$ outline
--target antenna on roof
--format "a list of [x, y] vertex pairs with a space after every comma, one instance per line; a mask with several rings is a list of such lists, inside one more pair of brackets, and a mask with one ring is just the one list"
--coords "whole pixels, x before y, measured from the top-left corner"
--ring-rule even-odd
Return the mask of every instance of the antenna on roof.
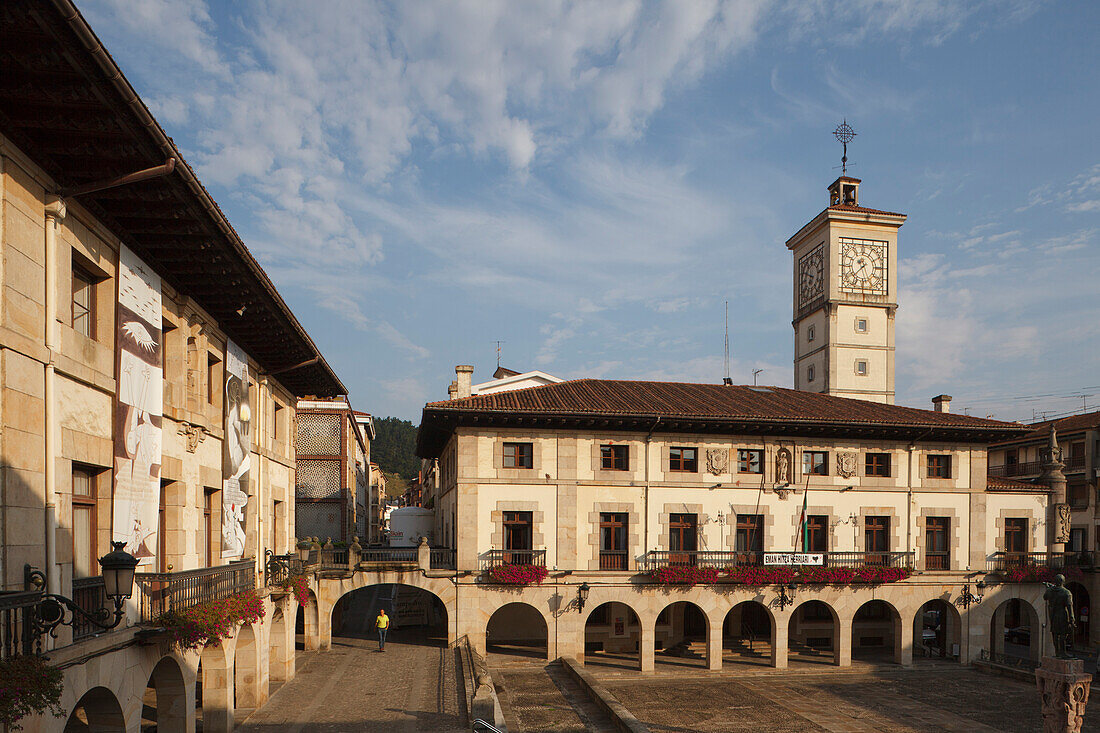
[[729, 338], [728, 319], [728, 299], [725, 303], [725, 327], [724, 350], [724, 370], [723, 385], [732, 385], [732, 381], [730, 375]]
[[501, 364], [501, 345], [506, 342], [497, 339], [494, 343], [496, 344], [496, 365], [498, 369]]
[[754, 386], [757, 386], [757, 376], [765, 370], [761, 368], [757, 368], [752, 370], [753, 378], [753, 382]]

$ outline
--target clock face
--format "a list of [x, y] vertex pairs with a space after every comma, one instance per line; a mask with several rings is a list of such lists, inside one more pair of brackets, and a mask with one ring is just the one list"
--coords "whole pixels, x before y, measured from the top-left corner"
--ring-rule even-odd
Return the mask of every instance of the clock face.
[[850, 290], [885, 292], [887, 269], [886, 265], [887, 243], [879, 241], [841, 238], [841, 287]]
[[819, 246], [800, 258], [798, 271], [799, 305], [805, 305], [822, 294], [824, 289], [824, 261], [823, 246]]

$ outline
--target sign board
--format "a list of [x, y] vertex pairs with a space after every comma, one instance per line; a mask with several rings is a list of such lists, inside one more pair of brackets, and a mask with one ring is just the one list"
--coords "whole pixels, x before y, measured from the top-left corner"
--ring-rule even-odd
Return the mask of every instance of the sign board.
[[764, 553], [764, 565], [823, 565], [823, 553]]

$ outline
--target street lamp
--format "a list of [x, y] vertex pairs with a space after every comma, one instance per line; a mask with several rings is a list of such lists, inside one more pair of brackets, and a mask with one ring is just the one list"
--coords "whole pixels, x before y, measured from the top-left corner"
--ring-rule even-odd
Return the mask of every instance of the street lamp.
[[577, 598], [578, 612], [582, 612], [585, 605], [588, 599], [590, 591], [590, 586], [585, 582], [580, 585], [577, 590]]
[[309, 556], [312, 545], [311, 541], [307, 538], [297, 543], [298, 556], [303, 564], [308, 564]]
[[796, 587], [792, 581], [784, 585], [779, 585], [779, 595], [777, 602], [781, 611], [794, 603], [794, 597], [793, 597]]
[[[47, 632], [55, 638], [57, 627], [63, 625], [72, 626], [78, 615], [103, 630], [109, 630], [118, 626], [125, 614], [124, 607], [126, 600], [132, 598], [134, 581], [138, 559], [124, 550], [125, 542], [112, 542], [113, 551], [98, 559], [102, 569], [105, 596], [114, 604], [114, 613], [104, 606], [90, 613], [71, 599], [57, 594], [47, 593], [42, 596], [35, 608], [32, 623], [35, 637]], [[27, 564], [24, 568], [24, 580], [27, 588], [45, 588], [46, 576], [40, 571]]]
[[979, 579], [976, 584], [976, 594], [971, 592], [969, 582], [966, 583], [957, 601], [964, 609], [968, 609], [970, 605], [980, 603], [984, 595], [986, 585], [983, 579]]

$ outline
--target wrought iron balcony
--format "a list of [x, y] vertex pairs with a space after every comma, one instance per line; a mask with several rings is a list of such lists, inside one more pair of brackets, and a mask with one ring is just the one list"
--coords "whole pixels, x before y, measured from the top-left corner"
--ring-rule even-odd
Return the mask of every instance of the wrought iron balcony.
[[480, 560], [480, 570], [486, 570], [503, 565], [535, 565], [545, 567], [546, 561], [546, 549], [539, 550], [493, 550], [482, 553]]
[[265, 586], [270, 587], [281, 586], [291, 578], [304, 573], [304, 564], [296, 552], [282, 555], [268, 555], [265, 565]]
[[988, 561], [987, 566], [987, 572], [996, 573], [1006, 573], [1016, 570], [1044, 569], [1059, 571], [1071, 568], [1085, 569], [1096, 567], [1096, 551], [1079, 551], [1059, 553], [1048, 552], [1028, 553], [1002, 552], [994, 553]]
[[255, 588], [256, 579], [254, 558], [220, 566], [186, 571], [162, 573], [137, 573], [134, 579], [141, 592], [141, 618], [143, 622], [151, 622], [162, 613], [169, 611], [179, 611], [213, 601], [221, 600]]
[[1008, 477], [1038, 475], [1042, 470], [1041, 462], [1037, 461], [1030, 461], [1011, 464], [1004, 464], [996, 466], [989, 466], [987, 470], [988, 475], [998, 477]]
[[38, 604], [42, 597], [42, 592], [37, 590], [17, 592], [0, 592], [0, 659], [7, 659], [15, 656], [36, 654], [41, 650], [33, 630], [33, 615]]
[[[645, 556], [641, 565], [644, 571], [653, 571], [664, 567], [681, 566], [715, 567], [720, 568], [764, 565], [764, 551], [649, 551]], [[908, 568], [913, 566], [913, 552], [826, 552], [812, 554], [822, 554], [824, 567], [847, 567], [851, 568], [882, 567]], [[768, 551], [772, 552], [792, 552], [796, 553], [801, 551]]]
[[[93, 618], [100, 609], [109, 607], [107, 598], [105, 593], [104, 580], [102, 576], [74, 579], [72, 599], [77, 605]], [[78, 641], [104, 631], [101, 627], [97, 626], [88, 619], [74, 614], [73, 633], [73, 640]]]
[[1079, 471], [1084, 470], [1086, 462], [1086, 458], [1083, 454], [1079, 456], [1069, 456], [1064, 459], [1065, 465], [1065, 471]]

